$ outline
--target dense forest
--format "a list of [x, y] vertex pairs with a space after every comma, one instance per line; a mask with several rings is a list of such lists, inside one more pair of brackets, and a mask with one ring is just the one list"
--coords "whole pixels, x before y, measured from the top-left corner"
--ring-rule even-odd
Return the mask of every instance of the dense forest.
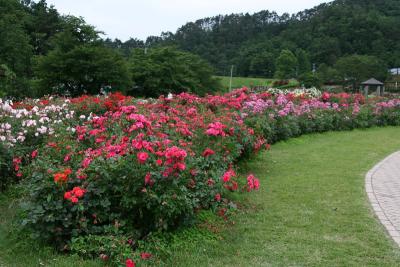
[[202, 19], [187, 24], [178, 29], [176, 33], [167, 32], [158, 37], [152, 36], [144, 42], [134, 39], [124, 42], [117, 40], [105, 40], [109, 45], [125, 52], [131, 47], [150, 47], [168, 45], [175, 45], [181, 49], [197, 54], [212, 64], [219, 75], [228, 75], [233, 64], [235, 67], [235, 75], [240, 76], [267, 77], [274, 77], [280, 69], [277, 65], [277, 58], [287, 55], [287, 51], [291, 51], [295, 58], [280, 61], [288, 66], [295, 61], [293, 71], [299, 73], [311, 71], [314, 63], [316, 69], [326, 70], [330, 66], [334, 66], [341, 57], [352, 56], [356, 54], [372, 57], [379, 60], [387, 67], [400, 67], [400, 0], [336, 0], [292, 15], [284, 14], [280, 16], [276, 12], [264, 11], [253, 14], [241, 14], [221, 15]]
[[[229, 73], [231, 65], [235, 65], [237, 76], [253, 76], [272, 77], [276, 71], [276, 60], [280, 55], [282, 50], [290, 50], [297, 58], [299, 62], [298, 69], [305, 68], [311, 70], [313, 62], [317, 68], [322, 64], [333, 66], [339, 58], [355, 54], [374, 56], [382, 61], [389, 67], [400, 67], [400, 0], [336, 0], [292, 15], [284, 14], [280, 16], [274, 12], [264, 11], [253, 14], [242, 14], [222, 15], [201, 19], [183, 26], [174, 33], [165, 33], [160, 37], [149, 37], [146, 42], [148, 46], [173, 44], [184, 50], [197, 54], [211, 63], [220, 75], [225, 75]], [[125, 44], [132, 43], [132, 40]]]
[[[351, 80], [355, 84], [362, 79], [373, 76], [379, 79], [386, 79], [388, 67], [400, 67], [400, 0], [336, 0], [292, 15], [286, 14], [281, 15], [267, 10], [252, 14], [242, 14], [220, 15], [191, 22], [178, 29], [175, 33], [167, 32], [157, 36], [150, 36], [144, 41], [133, 38], [127, 41], [104, 39], [103, 34], [80, 18], [72, 16], [61, 16], [54, 6], [49, 6], [45, 0], [36, 1], [26, 0], [0, 0], [0, 95], [35, 96], [51, 93], [67, 93], [74, 95], [82, 93], [98, 93], [100, 88], [121, 90], [131, 94], [155, 96], [160, 93], [186, 91], [192, 88], [200, 88], [199, 94], [219, 87], [211, 75], [228, 75], [234, 65], [234, 76], [277, 78], [282, 79], [297, 78], [311, 85], [324, 82]], [[186, 62], [187, 67], [180, 67], [181, 62]], [[158, 92], [155, 88], [163, 88]]]

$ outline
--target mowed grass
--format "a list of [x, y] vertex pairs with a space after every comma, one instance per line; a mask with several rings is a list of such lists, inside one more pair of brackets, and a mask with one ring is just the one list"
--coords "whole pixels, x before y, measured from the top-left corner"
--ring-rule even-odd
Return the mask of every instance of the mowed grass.
[[[240, 198], [245, 207], [232, 217], [234, 223], [223, 223], [211, 216], [210, 230], [217, 233], [210, 237], [210, 233], [197, 234], [195, 228], [175, 234], [171, 243], [167, 245], [170, 252], [166, 260], [165, 266], [400, 266], [400, 249], [396, 247], [372, 213], [364, 188], [364, 176], [373, 165], [391, 153], [400, 149], [400, 128], [389, 127], [364, 130], [309, 135], [276, 144], [271, 151], [262, 153], [255, 158], [240, 165], [243, 173], [252, 172], [260, 178], [262, 187], [259, 192], [241, 195]], [[19, 242], [15, 246], [11, 220], [15, 212], [12, 192], [0, 198], [0, 266], [39, 266], [40, 261], [45, 266], [101, 266], [100, 262], [82, 260], [76, 257], [57, 254], [52, 249], [45, 249], [39, 244], [32, 246], [30, 242], [26, 244]]]
[[391, 153], [400, 149], [400, 128], [379, 128], [367, 130], [359, 130], [351, 132], [330, 133], [309, 135], [274, 145], [270, 152], [262, 153], [256, 158], [242, 165], [244, 171], [251, 171], [261, 179], [261, 191], [246, 196], [252, 208], [234, 215], [235, 224], [223, 230], [219, 241], [183, 242], [173, 253], [168, 266], [400, 266], [400, 250], [389, 237], [372, 213], [364, 188], [364, 175], [375, 164]]
[[[270, 86], [276, 80], [272, 79], [257, 78], [243, 77], [233, 77], [232, 80], [232, 89], [235, 89], [244, 87], [248, 87], [250, 88], [256, 86]], [[230, 84], [230, 77], [226, 76], [217, 76], [218, 80], [219, 78], [223, 87], [221, 91], [226, 92], [230, 91], [229, 90]]]

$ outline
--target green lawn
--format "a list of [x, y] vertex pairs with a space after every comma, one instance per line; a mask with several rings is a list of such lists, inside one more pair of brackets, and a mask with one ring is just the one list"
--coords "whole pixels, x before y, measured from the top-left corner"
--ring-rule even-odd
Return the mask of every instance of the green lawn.
[[[275, 79], [256, 78], [246, 77], [233, 77], [232, 80], [232, 90], [235, 89], [245, 87], [249, 87], [249, 88], [257, 86], [272, 86], [273, 82], [277, 80]], [[226, 76], [215, 76], [221, 81], [222, 87], [221, 92], [224, 93], [229, 91], [230, 81], [230, 77]], [[288, 85], [279, 87], [277, 88], [285, 89], [289, 89], [294, 88], [299, 86], [299, 82], [298, 81], [294, 79], [290, 79]]]
[[[264, 86], [268, 86], [272, 84], [275, 80], [273, 79], [255, 78], [243, 77], [233, 77], [232, 80], [232, 89], [242, 88], [243, 87]], [[225, 92], [229, 91], [230, 81], [230, 77], [226, 76], [217, 76], [220, 80], [223, 87], [223, 91]]]
[[[231, 218], [235, 223], [208, 223], [209, 228], [216, 234], [205, 233], [199, 235], [194, 228], [175, 234], [171, 243], [167, 245], [170, 252], [166, 266], [400, 266], [400, 251], [387, 236], [383, 228], [375, 218], [370, 208], [364, 188], [364, 176], [373, 165], [389, 154], [400, 149], [400, 129], [392, 127], [359, 131], [308, 135], [274, 145], [271, 151], [262, 153], [258, 157], [242, 164], [242, 172], [251, 171], [261, 179], [261, 191], [254, 193], [246, 194], [240, 197], [247, 206]], [[99, 266], [98, 262], [85, 262], [75, 257], [67, 257], [42, 248], [37, 252], [40, 245], [31, 247], [31, 243], [18, 242], [15, 246], [13, 235], [8, 234], [13, 227], [9, 224], [15, 210], [9, 200], [14, 198], [9, 195], [0, 197], [0, 266], [39, 266], [39, 262], [43, 262], [45, 266]], [[212, 221], [217, 220], [212, 216], [208, 216]]]

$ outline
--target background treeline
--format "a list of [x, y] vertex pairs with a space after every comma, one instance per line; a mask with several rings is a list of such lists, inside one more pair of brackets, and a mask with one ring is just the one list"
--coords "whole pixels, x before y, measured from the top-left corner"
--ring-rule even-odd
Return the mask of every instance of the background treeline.
[[53, 6], [49, 6], [45, 0], [37, 1], [0, 0], [0, 97], [4, 96], [8, 97], [41, 96], [47, 94], [65, 94], [74, 96], [85, 93], [92, 94], [98, 93], [102, 90], [109, 91], [116, 90], [135, 95], [146, 96], [157, 96], [162, 93], [174, 93], [182, 91], [192, 91], [199, 94], [203, 94], [207, 91], [219, 89], [218, 81], [213, 76], [214, 72], [207, 62], [198, 56], [169, 47], [152, 48], [148, 53], [137, 45], [129, 46], [126, 50], [112, 48], [101, 37], [103, 33], [98, 31], [92, 26], [87, 24], [84, 19], [72, 16], [61, 16]]
[[220, 15], [185, 24], [174, 33], [169, 32], [156, 36], [151, 36], [144, 41], [133, 38], [125, 42], [102, 38], [102, 33], [86, 23], [83, 19], [71, 16], [61, 16], [55, 8], [47, 5], [46, 0], [36, 1], [0, 0], [0, 95], [15, 96], [37, 96], [50, 93], [65, 93], [76, 95], [83, 93], [97, 93], [101, 88], [105, 90], [120, 90], [133, 95], [154, 96], [165, 92], [192, 91], [200, 94], [221, 88], [213, 75], [229, 75], [233, 64], [235, 76], [275, 78], [282, 79], [297, 78], [306, 86], [347, 81], [355, 86], [362, 80], [372, 76], [382, 80], [386, 79], [388, 67], [400, 67], [400, 2], [396, 0], [337, 0], [291, 15], [287, 14], [279, 15], [274, 12], [264, 11], [253, 14], [242, 14]]
[[[120, 50], [125, 53], [132, 47], [150, 47], [170, 45], [174, 45], [181, 49], [198, 55], [208, 61], [215, 68], [218, 75], [230, 75], [231, 65], [235, 65], [234, 76], [277, 78], [299, 78], [304, 81], [312, 81], [310, 74], [315, 63], [315, 69], [319, 72], [317, 78], [322, 82], [333, 82], [337, 80], [352, 80], [356, 82], [372, 75], [380, 79], [385, 80], [387, 67], [400, 67], [400, 2], [396, 0], [336, 0], [292, 15], [284, 14], [280, 16], [276, 12], [264, 11], [253, 14], [241, 14], [221, 15], [202, 19], [187, 24], [178, 29], [176, 33], [167, 32], [158, 37], [153, 35], [144, 42], [134, 39], [124, 42], [117, 40], [106, 40], [107, 45]], [[361, 73], [355, 74], [348, 69], [357, 68]]]
[[374, 56], [382, 61], [389, 67], [400, 67], [400, 2], [396, 0], [338, 0], [328, 3], [322, 4], [314, 8], [303, 11], [293, 15], [285, 14], [279, 16], [275, 12], [263, 11], [253, 14], [234, 14], [225, 16], [221, 15], [203, 19], [182, 26], [175, 34], [165, 33], [159, 38], [151, 37], [146, 41], [147, 45], [156, 45], [174, 44], [182, 49], [199, 55], [211, 63], [217, 70], [219, 75], [228, 75], [231, 65], [237, 66], [236, 75], [241, 76], [254, 76], [273, 77], [277, 72], [276, 60], [281, 54], [283, 50], [290, 50], [298, 60], [298, 67], [293, 71], [302, 72], [313, 68], [310, 64], [315, 63], [318, 68], [322, 63], [332, 67], [342, 57], [356, 54]]

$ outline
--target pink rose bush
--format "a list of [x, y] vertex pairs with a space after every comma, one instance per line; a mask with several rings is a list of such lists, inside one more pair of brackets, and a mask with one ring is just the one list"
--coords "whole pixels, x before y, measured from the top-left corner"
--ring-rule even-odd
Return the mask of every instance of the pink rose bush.
[[[186, 93], [165, 98], [141, 100], [117, 94], [99, 97], [87, 96], [71, 99], [60, 98], [37, 100], [28, 100], [15, 104], [9, 101], [0, 101], [0, 148], [9, 149], [13, 153], [7, 159], [7, 171], [20, 180], [25, 189], [24, 200], [23, 224], [40, 238], [62, 247], [70, 247], [74, 252], [86, 251], [90, 256], [134, 266], [135, 262], [152, 258], [135, 256], [132, 240], [140, 240], [152, 232], [173, 229], [193, 218], [200, 209], [212, 209], [225, 218], [230, 206], [229, 192], [250, 192], [259, 190], [263, 177], [258, 178], [252, 174], [242, 177], [236, 173], [234, 164], [239, 160], [251, 156], [264, 149], [269, 149], [271, 143], [308, 133], [389, 125], [400, 125], [400, 99], [378, 99], [368, 102], [360, 95], [319, 93], [314, 91], [283, 92], [279, 91], [255, 92], [243, 88], [224, 95], [200, 97]], [[113, 243], [123, 251], [116, 254], [105, 249], [99, 242]], [[101, 248], [96, 250], [88, 248], [89, 244]]]

